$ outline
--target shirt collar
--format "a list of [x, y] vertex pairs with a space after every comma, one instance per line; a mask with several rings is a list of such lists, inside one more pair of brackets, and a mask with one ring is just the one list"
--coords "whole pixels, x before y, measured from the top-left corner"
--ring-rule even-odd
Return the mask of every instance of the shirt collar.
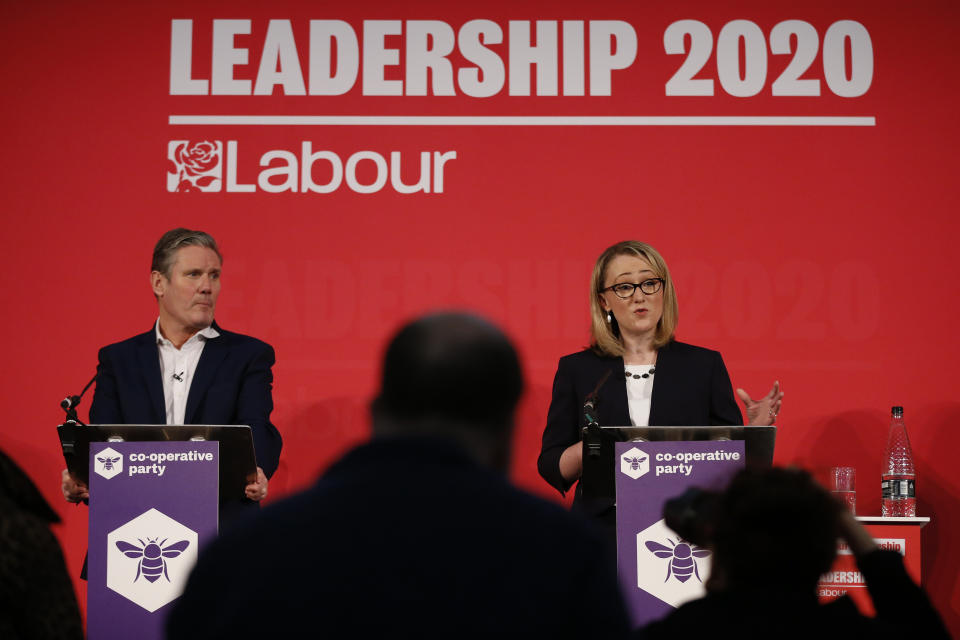
[[[216, 338], [221, 334], [211, 325], [197, 332], [194, 336], [199, 336], [206, 340]], [[159, 327], [159, 317], [155, 324], [155, 334], [157, 345], [168, 345], [172, 346], [172, 342], [163, 337]]]

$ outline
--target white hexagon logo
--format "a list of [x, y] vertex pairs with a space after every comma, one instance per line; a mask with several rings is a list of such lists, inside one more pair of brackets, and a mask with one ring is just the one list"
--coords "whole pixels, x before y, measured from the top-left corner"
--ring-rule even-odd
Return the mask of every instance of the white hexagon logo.
[[683, 540], [665, 524], [665, 520], [660, 520], [637, 534], [637, 563], [638, 587], [644, 591], [672, 606], [677, 607], [686, 602], [702, 597], [706, 593], [704, 585], [709, 577], [711, 565], [709, 557], [711, 552]]
[[196, 532], [179, 523], [156, 509], [152, 508], [109, 533], [107, 537], [107, 586], [124, 597], [152, 613], [182, 595], [189, 574], [197, 560], [198, 537]]
[[110, 479], [119, 474], [123, 468], [123, 455], [108, 447], [95, 456], [94, 469], [95, 473], [107, 479]]
[[621, 472], [633, 479], [637, 479], [649, 472], [649, 455], [634, 446], [632, 448], [623, 453], [621, 457]]

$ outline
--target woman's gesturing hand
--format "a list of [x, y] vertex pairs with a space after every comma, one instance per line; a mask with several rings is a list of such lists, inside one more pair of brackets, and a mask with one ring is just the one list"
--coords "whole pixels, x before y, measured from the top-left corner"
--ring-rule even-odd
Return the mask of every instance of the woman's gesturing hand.
[[747, 416], [747, 424], [753, 426], [763, 426], [772, 425], [780, 411], [784, 394], [780, 389], [780, 384], [777, 380], [768, 394], [754, 401], [745, 390], [739, 388], [735, 391], [745, 406]]

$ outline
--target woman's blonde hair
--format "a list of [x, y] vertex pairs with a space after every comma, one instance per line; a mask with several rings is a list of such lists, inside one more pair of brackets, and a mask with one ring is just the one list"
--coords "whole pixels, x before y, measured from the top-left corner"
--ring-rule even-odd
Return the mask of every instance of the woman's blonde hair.
[[608, 266], [615, 257], [622, 255], [639, 257], [648, 262], [657, 277], [663, 279], [663, 311], [655, 332], [653, 343], [654, 348], [660, 348], [673, 339], [678, 320], [678, 309], [676, 293], [667, 265], [662, 256], [650, 245], [636, 241], [622, 241], [608, 248], [597, 259], [590, 282], [591, 340], [591, 348], [600, 355], [621, 356], [625, 353], [617, 322], [614, 317], [609, 323], [601, 302], [601, 291], [604, 287], [604, 280]]

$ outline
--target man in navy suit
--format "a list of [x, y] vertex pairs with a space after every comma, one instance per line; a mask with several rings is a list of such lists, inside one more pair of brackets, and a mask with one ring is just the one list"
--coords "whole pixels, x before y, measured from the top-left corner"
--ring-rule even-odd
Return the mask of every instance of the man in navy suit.
[[604, 542], [589, 522], [511, 486], [505, 477], [513, 428], [513, 415], [523, 387], [518, 357], [506, 337], [488, 322], [463, 314], [440, 314], [420, 319], [401, 330], [390, 344], [384, 362], [380, 395], [373, 405], [373, 441], [348, 452], [309, 490], [264, 510], [202, 551], [186, 588], [167, 618], [167, 637], [181, 640], [250, 637], [288, 637], [489, 638], [506, 636], [545, 638], [619, 638], [626, 634], [628, 624], [612, 564], [605, 563]]
[[[207, 233], [180, 228], [164, 233], [154, 249], [150, 282], [158, 304], [158, 318], [151, 331], [100, 349], [96, 391], [90, 409], [90, 422], [106, 424], [245, 424], [251, 426], [257, 460], [257, 479], [246, 486], [245, 495], [223, 501], [221, 520], [238, 505], [261, 501], [267, 495], [268, 479], [276, 469], [283, 440], [269, 418], [272, 408], [272, 366], [275, 360], [273, 348], [260, 340], [221, 329], [214, 321], [215, 306], [220, 290], [222, 257], [214, 239]], [[62, 490], [67, 501], [77, 502], [88, 498], [87, 487], [63, 471]]]

